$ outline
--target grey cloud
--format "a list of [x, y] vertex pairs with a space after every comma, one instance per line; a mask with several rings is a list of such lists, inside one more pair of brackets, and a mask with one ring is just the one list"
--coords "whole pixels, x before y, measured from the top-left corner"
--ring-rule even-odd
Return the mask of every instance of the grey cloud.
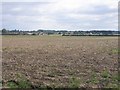
[[82, 14], [96, 15], [98, 15], [109, 14], [118, 12], [117, 8], [110, 8], [109, 6], [103, 5], [99, 5], [95, 6], [92, 6], [88, 9], [83, 11], [77, 10], [76, 9], [75, 13]]
[[[60, 11], [50, 12], [51, 10], [55, 8], [51, 8], [47, 11], [43, 12], [39, 12], [38, 10], [42, 10], [49, 5], [53, 5], [56, 3], [46, 2], [10, 2], [4, 2], [6, 3], [2, 3], [3, 11], [2, 16], [3, 14], [3, 27], [6, 28], [6, 27], [12, 29], [10, 28], [15, 29], [15, 28], [18, 29], [29, 30], [41, 28], [50, 29], [69, 29], [73, 30], [78, 29], [95, 29], [100, 28], [98, 29], [116, 28], [114, 29], [118, 28], [113, 25], [113, 24], [117, 23], [117, 9], [113, 9], [108, 6], [104, 5], [91, 6], [85, 10], [86, 9], [80, 9], [78, 8], [73, 10], [67, 11]], [[51, 19], [51, 21], [46, 21], [38, 20], [39, 17], [43, 17], [41, 16], [49, 16], [45, 18]], [[67, 16], [72, 13], [78, 16], [83, 15], [88, 15], [83, 17], [85, 18], [80, 17], [76, 18]], [[97, 20], [94, 19], [97, 15], [99, 19]], [[22, 9], [14, 10], [17, 8], [21, 8]], [[20, 17], [22, 17], [23, 19], [20, 20]], [[92, 18], [88, 16], [92, 16], [94, 18]], [[40, 9], [37, 8], [38, 5]], [[24, 20], [24, 15], [26, 17]], [[48, 24], [43, 24], [46, 23]], [[48, 26], [46, 25], [49, 24]], [[52, 21], [53, 19], [53, 23]]]
[[[44, 9], [44, 6], [49, 4], [53, 4], [50, 2], [12, 2], [14, 3], [10, 2], [4, 2], [2, 5], [2, 12], [3, 10], [2, 14], [4, 15], [8, 15], [21, 16], [37, 16], [45, 14], [43, 13], [39, 13], [37, 10], [37, 6], [41, 7], [41, 9]], [[22, 8], [19, 10], [14, 10], [18, 8]]]

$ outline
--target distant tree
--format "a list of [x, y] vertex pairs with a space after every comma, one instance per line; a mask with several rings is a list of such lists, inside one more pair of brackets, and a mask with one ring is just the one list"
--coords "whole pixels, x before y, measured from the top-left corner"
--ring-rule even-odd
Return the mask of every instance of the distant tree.
[[6, 34], [7, 32], [7, 31], [4, 27], [2, 30], [2, 34]]
[[4, 27], [2, 30], [2, 32], [6, 32], [7, 31]]

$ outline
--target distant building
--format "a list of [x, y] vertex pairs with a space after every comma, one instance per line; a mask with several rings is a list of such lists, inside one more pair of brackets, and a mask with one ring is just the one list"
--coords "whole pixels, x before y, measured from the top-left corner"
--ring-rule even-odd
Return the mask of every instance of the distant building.
[[27, 33], [27, 35], [33, 35], [33, 33]]

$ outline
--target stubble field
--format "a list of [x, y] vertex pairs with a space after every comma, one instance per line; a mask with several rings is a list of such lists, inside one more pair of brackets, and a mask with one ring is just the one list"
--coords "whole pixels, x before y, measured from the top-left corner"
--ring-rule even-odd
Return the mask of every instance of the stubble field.
[[80, 87], [89, 88], [87, 87], [98, 88], [103, 88], [107, 87], [110, 88], [114, 88], [118, 87], [118, 79], [119, 81], [118, 72], [118, 56], [119, 52], [118, 43], [118, 37], [84, 37], [72, 37], [66, 36], [68, 37], [58, 36], [3, 36], [2, 39], [2, 61], [3, 79], [2, 84], [3, 82], [3, 87], [18, 88], [39, 88], [43, 87], [48, 88], [63, 87], [67, 87], [71, 88]]

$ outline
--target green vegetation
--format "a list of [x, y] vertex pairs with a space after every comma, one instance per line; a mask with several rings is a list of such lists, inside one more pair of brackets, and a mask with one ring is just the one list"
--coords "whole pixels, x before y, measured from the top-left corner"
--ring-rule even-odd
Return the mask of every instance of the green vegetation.
[[93, 72], [89, 81], [88, 82], [95, 84], [99, 83], [99, 80], [97, 78], [97, 74], [94, 72]]
[[69, 87], [72, 88], [79, 88], [80, 86], [80, 80], [78, 78], [74, 77], [72, 77], [71, 79], [70, 77], [69, 83]]
[[31, 85], [28, 80], [21, 75], [19, 74], [17, 74], [18, 80], [18, 82], [13, 81], [9, 81], [7, 84], [8, 87], [13, 88], [31, 88]]
[[13, 81], [9, 81], [8, 83], [7, 81], [7, 86], [11, 88], [18, 88], [18, 85]]
[[95, 30], [87, 31], [75, 31], [61, 30], [42, 30], [38, 29], [40, 30], [31, 31], [27, 31], [15, 30], [17, 29], [13, 30], [6, 30], [4, 27], [1, 31], [2, 35], [55, 35], [70, 36], [119, 36], [119, 35], [118, 31], [106, 31], [102, 30], [96, 31], [98, 30], [94, 31]]
[[2, 86], [2, 81], [0, 81], [0, 89]]
[[19, 82], [18, 88], [30, 88], [30, 84], [31, 85], [28, 81], [23, 79], [22, 81], [22, 78]]
[[113, 49], [112, 52], [114, 54], [120, 54], [120, 48], [115, 48], [117, 49]]
[[102, 77], [105, 78], [109, 78], [110, 76], [109, 71], [108, 70], [104, 70], [101, 74]]
[[102, 77], [100, 78], [98, 78], [97, 74], [94, 72], [92, 73], [90, 79], [86, 81], [86, 83], [90, 84], [99, 85], [97, 84], [101, 85], [101, 88], [112, 88], [114, 90], [114, 89], [117, 90], [119, 89], [118, 85], [120, 80], [120, 76], [116, 75], [111, 75], [107, 69], [105, 69], [105, 70], [101, 72], [100, 76]]
[[103, 83], [105, 84], [103, 85], [107, 88], [115, 88], [120, 89], [118, 86], [119, 86], [120, 76], [116, 75], [110, 75], [109, 71], [108, 70], [104, 70], [101, 74]]

